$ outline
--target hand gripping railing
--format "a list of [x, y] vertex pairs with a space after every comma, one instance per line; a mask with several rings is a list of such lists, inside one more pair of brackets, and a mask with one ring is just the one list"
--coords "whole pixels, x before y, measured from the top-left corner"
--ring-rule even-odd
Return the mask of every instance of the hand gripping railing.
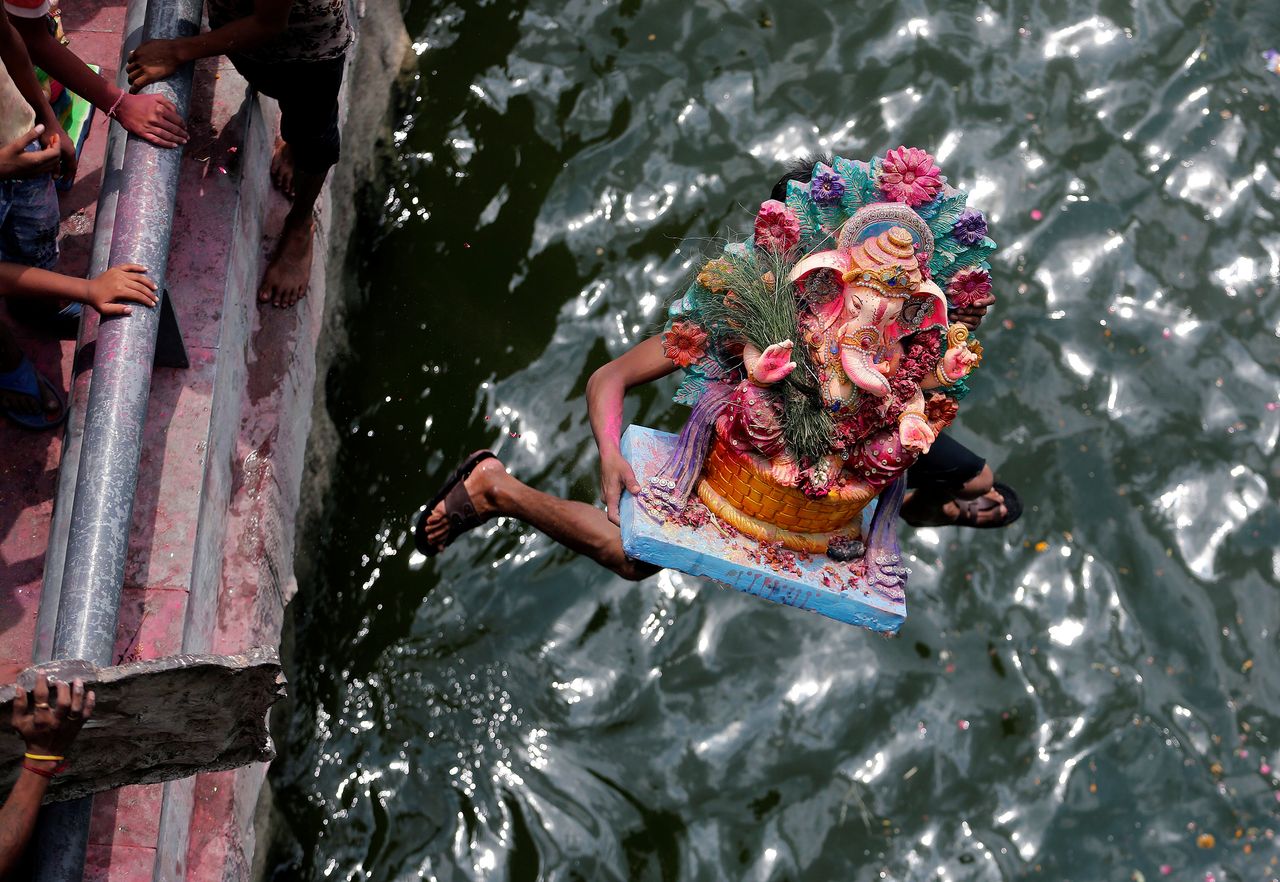
[[[45, 634], [37, 639], [37, 659], [83, 659], [98, 665], [111, 665], [152, 372], [162, 318], [176, 331], [166, 303], [153, 309], [135, 308], [130, 316], [103, 320], [98, 328], [82, 438], [78, 437], [79, 419], [69, 428], [50, 543], [60, 543], [65, 528], [65, 554], [53, 547], [47, 557], [54, 578], [61, 569], [60, 586], [46, 578], [41, 608]], [[166, 301], [165, 280], [182, 150], [160, 148], [130, 135], [119, 153], [123, 131], [115, 121], [111, 126], [90, 271], [96, 273], [123, 262], [145, 265]], [[82, 878], [88, 835], [91, 798], [49, 806], [42, 811], [37, 833], [35, 878], [41, 882], [69, 882]], [[127, 89], [125, 53], [135, 45], [140, 22], [144, 39], [165, 39], [193, 35], [199, 30], [202, 0], [129, 0], [118, 82]], [[191, 96], [192, 67], [189, 63], [168, 79], [143, 90], [167, 95], [185, 119]], [[46, 624], [57, 610], [50, 644]]]

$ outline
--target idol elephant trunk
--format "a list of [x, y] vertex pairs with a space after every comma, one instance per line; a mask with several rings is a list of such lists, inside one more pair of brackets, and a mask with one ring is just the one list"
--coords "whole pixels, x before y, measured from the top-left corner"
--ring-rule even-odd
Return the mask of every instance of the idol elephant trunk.
[[868, 350], [845, 347], [841, 353], [841, 364], [850, 381], [861, 390], [875, 396], [883, 398], [889, 395], [891, 390], [888, 380], [877, 368], [873, 361], [871, 352]]

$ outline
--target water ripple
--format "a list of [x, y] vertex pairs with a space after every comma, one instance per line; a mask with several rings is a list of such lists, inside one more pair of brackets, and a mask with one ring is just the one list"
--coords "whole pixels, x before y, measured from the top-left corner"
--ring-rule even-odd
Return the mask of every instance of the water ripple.
[[[398, 151], [361, 230], [360, 282], [369, 304], [349, 319], [353, 355], [329, 376], [330, 410], [343, 438], [331, 515], [295, 605], [294, 702], [271, 778], [285, 823], [270, 858], [281, 878], [402, 879], [1121, 880], [1275, 879], [1277, 870], [1280, 542], [1275, 451], [1280, 429], [1280, 153], [1280, 84], [1259, 57], [1280, 35], [1261, 3], [1206, 3], [752, 4], [741, 2], [432, 2], [407, 4], [419, 77], [393, 141]], [[1028, 504], [1022, 522], [1003, 534], [903, 531], [912, 575], [909, 622], [891, 641], [671, 573], [634, 585], [613, 578], [517, 522], [498, 520], [431, 562], [409, 553], [404, 524], [456, 460], [478, 446], [492, 446], [518, 476], [550, 492], [593, 501], [596, 461], [581, 394], [591, 370], [653, 330], [690, 269], [728, 231], [744, 231], [782, 162], [818, 147], [860, 156], [902, 143], [926, 145], [994, 221], [998, 306], [983, 332], [987, 368], [953, 432], [983, 454]], [[670, 380], [634, 396], [627, 418], [668, 429], [680, 425]]]

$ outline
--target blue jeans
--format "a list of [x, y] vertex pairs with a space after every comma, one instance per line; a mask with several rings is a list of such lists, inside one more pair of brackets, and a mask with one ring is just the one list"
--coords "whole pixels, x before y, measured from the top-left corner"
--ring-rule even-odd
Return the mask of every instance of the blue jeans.
[[[56, 265], [58, 258], [58, 237], [60, 218], [60, 209], [52, 176], [47, 174], [33, 178], [0, 180], [0, 260], [48, 270]], [[38, 149], [38, 144], [32, 144], [27, 150]]]

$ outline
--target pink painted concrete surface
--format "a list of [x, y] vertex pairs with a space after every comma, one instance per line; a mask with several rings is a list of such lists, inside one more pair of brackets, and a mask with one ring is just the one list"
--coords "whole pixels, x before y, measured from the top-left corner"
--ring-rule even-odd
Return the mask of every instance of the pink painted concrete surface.
[[[268, 164], [278, 113], [270, 99], [246, 99], [245, 83], [225, 60], [198, 63], [175, 217], [168, 283], [192, 363], [188, 371], [159, 369], [154, 373], [115, 650], [116, 660], [146, 659], [186, 652], [240, 652], [251, 645], [278, 645], [284, 606], [296, 591], [293, 569], [295, 531], [316, 387], [316, 350], [324, 324], [327, 289], [344, 263], [354, 189], [371, 168], [381, 112], [376, 101], [362, 101], [363, 121], [346, 127], [348, 102], [343, 98], [344, 156], [320, 202], [311, 290], [298, 307], [288, 311], [257, 307], [254, 292], [287, 206], [269, 185]], [[130, 787], [96, 797], [85, 880], [187, 879], [202, 882], [249, 879], [255, 859], [255, 814], [267, 769], [261, 764], [144, 787]], [[30, 660], [45, 548], [62, 445], [57, 433], [27, 434], [0, 420], [0, 660]], [[101, 116], [85, 149], [78, 184], [64, 203], [63, 272], [85, 272], [106, 134]], [[360, 51], [347, 80], [386, 85], [405, 59], [409, 44], [395, 3], [388, 3], [378, 16], [361, 17]], [[78, 0], [63, 18], [74, 48], [113, 77], [124, 14], [124, 0]], [[71, 378], [72, 346], [25, 333], [22, 342], [40, 367], [66, 387]], [[76, 377], [73, 400], [81, 406], [88, 395], [89, 370]], [[334, 202], [348, 209], [335, 220]]]
[[[198, 64], [188, 127], [191, 135], [183, 160], [167, 277], [192, 366], [186, 371], [158, 369], [153, 378], [115, 651], [116, 661], [152, 658], [183, 653], [201, 494], [204, 487], [214, 386], [219, 364], [220, 329], [233, 235], [240, 199], [239, 153], [244, 127], [239, 114], [247, 106], [245, 84], [228, 64], [212, 59]], [[25, 666], [31, 657], [45, 552], [62, 444], [61, 432], [29, 433], [0, 419], [0, 662]], [[95, 798], [85, 879], [93, 882], [183, 877], [182, 867], [156, 868], [163, 785], [124, 788]], [[98, 113], [83, 152], [75, 188], [64, 196], [60, 271], [81, 276], [87, 271], [108, 120]], [[123, 0], [89, 0], [69, 6], [64, 22], [73, 50], [115, 78], [125, 10]], [[71, 377], [74, 342], [60, 342], [14, 324], [19, 341], [38, 367], [66, 391]], [[246, 849], [233, 845], [200, 858], [207, 878], [244, 878]], [[196, 803], [207, 829], [243, 828], [243, 816], [214, 817], [235, 807], [219, 802], [215, 785]], [[88, 372], [77, 383], [77, 393], [88, 392]], [[275, 645], [279, 625], [274, 633], [259, 642]], [[232, 640], [240, 651], [250, 644]]]
[[[60, 432], [27, 433], [0, 418], [0, 661], [30, 661], [45, 549], [62, 446]], [[96, 113], [90, 136], [82, 152], [75, 187], [61, 198], [63, 213], [60, 271], [82, 276], [87, 269], [106, 138], [107, 118]], [[101, 65], [104, 76], [115, 78], [125, 6], [106, 0], [92, 0], [77, 5], [77, 12], [67, 24], [73, 47], [87, 61]], [[73, 342], [52, 340], [11, 322], [15, 335], [40, 370], [66, 390], [70, 381]], [[104, 32], [108, 25], [114, 25], [115, 33]]]

